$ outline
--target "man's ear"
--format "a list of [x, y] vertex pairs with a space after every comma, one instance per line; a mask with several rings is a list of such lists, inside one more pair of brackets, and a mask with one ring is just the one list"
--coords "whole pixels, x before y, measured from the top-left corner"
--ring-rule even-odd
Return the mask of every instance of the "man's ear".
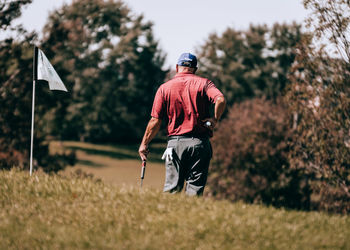
[[195, 74], [198, 68], [196, 66], [193, 71], [193, 74]]
[[178, 73], [178, 65], [176, 63], [176, 73]]

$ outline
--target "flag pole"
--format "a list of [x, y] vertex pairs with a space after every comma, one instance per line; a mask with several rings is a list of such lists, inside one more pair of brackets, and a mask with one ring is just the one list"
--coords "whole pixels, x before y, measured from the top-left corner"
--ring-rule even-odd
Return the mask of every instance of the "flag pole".
[[33, 64], [33, 84], [32, 103], [32, 111], [31, 130], [31, 139], [30, 158], [30, 176], [32, 175], [33, 169], [33, 149], [34, 131], [34, 118], [35, 100], [35, 86], [37, 79], [37, 67], [38, 49], [35, 45], [34, 47]]

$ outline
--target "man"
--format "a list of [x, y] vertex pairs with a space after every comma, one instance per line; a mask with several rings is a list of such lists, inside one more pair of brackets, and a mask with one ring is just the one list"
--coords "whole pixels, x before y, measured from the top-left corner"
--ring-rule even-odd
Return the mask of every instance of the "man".
[[[209, 165], [212, 154], [212, 150], [209, 137], [212, 136], [213, 130], [221, 116], [225, 108], [226, 104], [223, 94], [216, 88], [213, 82], [195, 75], [197, 68], [197, 59], [193, 54], [187, 53], [183, 53], [180, 57], [175, 68], [177, 73], [174, 78], [161, 85], [156, 93], [151, 114], [151, 118], [148, 124], [139, 149], [139, 154], [142, 160], [146, 162], [149, 151], [148, 145], [157, 133], [161, 125], [162, 119], [167, 119], [168, 145], [162, 159], [165, 158], [166, 172], [164, 192], [180, 192], [186, 180], [186, 195], [202, 195], [207, 179]], [[209, 109], [211, 104], [215, 104], [214, 111], [214, 117], [210, 117]]]

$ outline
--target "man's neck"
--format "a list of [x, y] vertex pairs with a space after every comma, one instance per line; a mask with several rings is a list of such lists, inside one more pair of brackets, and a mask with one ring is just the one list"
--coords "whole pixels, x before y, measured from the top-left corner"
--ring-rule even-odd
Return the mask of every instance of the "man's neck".
[[187, 73], [195, 74], [197, 68], [193, 68], [181, 66], [176, 65], [176, 69], [177, 73], [184, 73], [189, 74]]
[[182, 73], [187, 74], [195, 74], [195, 70], [191, 68], [182, 68], [184, 69], [179, 69], [177, 73], [181, 73], [180, 74]]

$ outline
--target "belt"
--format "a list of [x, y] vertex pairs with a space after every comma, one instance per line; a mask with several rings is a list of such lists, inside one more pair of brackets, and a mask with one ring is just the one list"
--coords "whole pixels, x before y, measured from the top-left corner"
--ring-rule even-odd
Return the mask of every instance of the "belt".
[[170, 136], [169, 135], [168, 140], [172, 140], [187, 139], [195, 138], [202, 139], [208, 139], [209, 137], [210, 136], [202, 135], [196, 135], [187, 134], [183, 135], [176, 135]]

